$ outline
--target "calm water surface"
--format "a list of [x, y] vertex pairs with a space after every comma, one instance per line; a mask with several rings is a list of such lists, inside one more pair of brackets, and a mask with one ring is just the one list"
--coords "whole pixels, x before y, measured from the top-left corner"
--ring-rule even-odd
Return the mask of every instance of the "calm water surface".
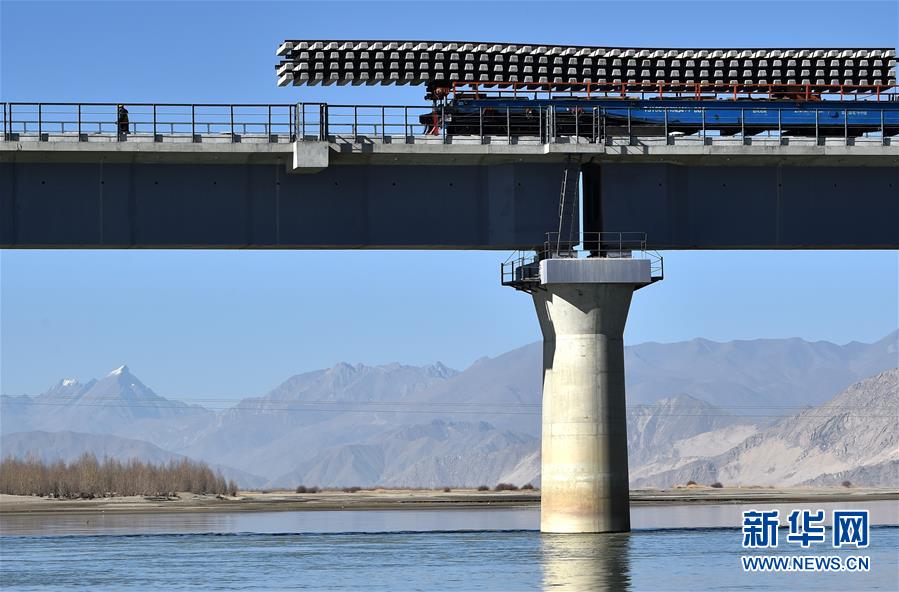
[[[540, 535], [537, 509], [509, 510], [365, 511], [122, 515], [8, 516], [0, 518], [0, 587], [11, 590], [177, 590], [181, 589], [264, 590], [299, 589], [330, 590], [353, 589], [380, 590], [713, 590], [898, 590], [899, 506], [894, 501], [862, 504], [872, 510], [871, 546], [863, 553], [871, 557], [870, 573], [764, 574], [742, 573], [738, 506], [632, 507], [633, 533], [621, 535]], [[802, 553], [797, 545], [783, 545], [772, 554], [849, 554], [820, 545]]]

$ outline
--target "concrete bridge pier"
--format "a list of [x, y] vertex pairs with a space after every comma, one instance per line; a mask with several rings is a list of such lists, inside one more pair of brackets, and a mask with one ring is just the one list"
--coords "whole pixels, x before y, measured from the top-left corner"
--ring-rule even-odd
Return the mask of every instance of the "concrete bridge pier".
[[532, 293], [544, 340], [543, 363], [541, 531], [553, 533], [582, 533], [623, 532], [630, 531], [623, 333], [633, 292], [651, 282], [650, 260], [600, 257], [589, 259], [548, 259], [540, 262], [540, 288]]

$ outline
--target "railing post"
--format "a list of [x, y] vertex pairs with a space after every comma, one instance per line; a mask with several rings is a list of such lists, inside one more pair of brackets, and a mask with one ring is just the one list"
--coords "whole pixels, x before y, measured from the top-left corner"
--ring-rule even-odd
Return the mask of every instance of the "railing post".
[[80, 102], [77, 106], [77, 134], [78, 140], [80, 143], [82, 138], [81, 131], [82, 128], [81, 123], [81, 106]]
[[38, 105], [38, 140], [42, 142], [42, 105], [40, 102]]
[[272, 120], [271, 105], [267, 105], [267, 130], [268, 142], [271, 142], [272, 134], [272, 130], [271, 126]]
[[152, 108], [152, 119], [153, 131], [152, 129], [153, 137], [153, 141], [156, 142], [157, 140], [157, 105], [153, 103]]
[[848, 110], [844, 108], [844, 143], [847, 147], [849, 145], [848, 140]]
[[741, 135], [741, 140], [744, 145], [746, 144], [745, 119], [745, 112], [744, 108], [741, 108], [740, 111]]
[[229, 107], [230, 134], [230, 140], [233, 144], [235, 140], [234, 115], [234, 107], [232, 103]]
[[195, 123], [195, 105], [191, 105], [191, 130], [192, 142], [196, 142]]
[[485, 140], [484, 136], [483, 121], [483, 107], [478, 106], [479, 122], [479, 136], [480, 144], [484, 145], [484, 140]]
[[442, 143], [445, 144], [447, 143], [447, 129], [445, 115], [445, 104], [441, 104], [441, 125]]
[[409, 143], [409, 139], [408, 116], [408, 107], [404, 105], [403, 109], [404, 117], [404, 143]]
[[668, 109], [664, 108], [663, 112], [664, 124], [664, 131], [666, 146], [669, 142], [669, 122]]
[[353, 134], [353, 140], [354, 144], [357, 140], [358, 134], [358, 106], [354, 105], [353, 108], [353, 122], [352, 126]]
[[557, 131], [557, 117], [555, 104], [551, 106], [552, 112], [552, 119], [551, 123], [552, 127], [551, 132], [552, 130], [552, 138], [551, 143], [555, 143], [556, 139]]
[[579, 113], [578, 108], [575, 108], [574, 112], [575, 118], [575, 143], [579, 145]]
[[294, 116], [295, 112], [293, 107], [288, 107], [288, 142], [294, 142], [295, 138], [296, 129]]
[[510, 117], [510, 108], [508, 105], [506, 108], [506, 115], [507, 137], [507, 144], [512, 144], [511, 132]]
[[627, 118], [628, 140], [628, 145], [630, 145], [632, 140], [632, 130], [631, 111], [631, 107], [627, 107]]
[[815, 133], [816, 147], [819, 143], [819, 110], [815, 108]]
[[700, 107], [701, 111], [702, 129], [701, 131], [703, 144], [705, 144], [706, 138], [706, 112], [705, 107]]
[[884, 122], [884, 113], [882, 109], [880, 112], [881, 140], [882, 147], [886, 145], [885, 127]]
[[300, 127], [300, 137], [297, 139], [301, 141], [305, 139], [305, 129], [306, 125], [305, 118], [305, 103], [298, 103], [297, 108], [299, 111]]
[[386, 143], [386, 121], [385, 106], [381, 106], [381, 120], [382, 132], [381, 130], [382, 143]]
[[778, 108], [777, 113], [778, 111], [778, 137], [779, 145], [783, 145], [782, 130], [782, 109]]

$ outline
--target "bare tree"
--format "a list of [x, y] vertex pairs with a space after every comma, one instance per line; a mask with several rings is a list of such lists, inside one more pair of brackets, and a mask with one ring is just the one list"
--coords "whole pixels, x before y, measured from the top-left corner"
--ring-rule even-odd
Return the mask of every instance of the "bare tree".
[[153, 495], [166, 494], [177, 491], [212, 494], [236, 494], [237, 488], [235, 483], [227, 480], [204, 463], [185, 459], [162, 464], [147, 463], [134, 459], [124, 463], [114, 459], [104, 458], [102, 462], [89, 452], [69, 464], [60, 460], [53, 463], [46, 463], [32, 456], [24, 460], [9, 457], [0, 462], [0, 493], [23, 495], [34, 495], [70, 498], [115, 495]]

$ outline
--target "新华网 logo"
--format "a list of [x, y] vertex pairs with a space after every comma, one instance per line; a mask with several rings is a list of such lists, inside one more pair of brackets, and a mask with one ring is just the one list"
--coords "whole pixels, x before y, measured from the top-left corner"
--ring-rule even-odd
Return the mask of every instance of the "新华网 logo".
[[[870, 557], [854, 555], [779, 555], [750, 555], [741, 557], [744, 571], [787, 571], [791, 572], [814, 571], [870, 571]], [[832, 526], [830, 530], [831, 547], [835, 549], [850, 548], [855, 550], [868, 548], [870, 528], [868, 510], [834, 510], [832, 516]], [[776, 549], [779, 545], [780, 514], [778, 510], [749, 510], [742, 513], [742, 548], [747, 549]], [[787, 543], [797, 545], [803, 549], [809, 549], [813, 546], [827, 542], [826, 513], [820, 509], [814, 511], [804, 509], [791, 511], [786, 517], [787, 534], [785, 538]]]

